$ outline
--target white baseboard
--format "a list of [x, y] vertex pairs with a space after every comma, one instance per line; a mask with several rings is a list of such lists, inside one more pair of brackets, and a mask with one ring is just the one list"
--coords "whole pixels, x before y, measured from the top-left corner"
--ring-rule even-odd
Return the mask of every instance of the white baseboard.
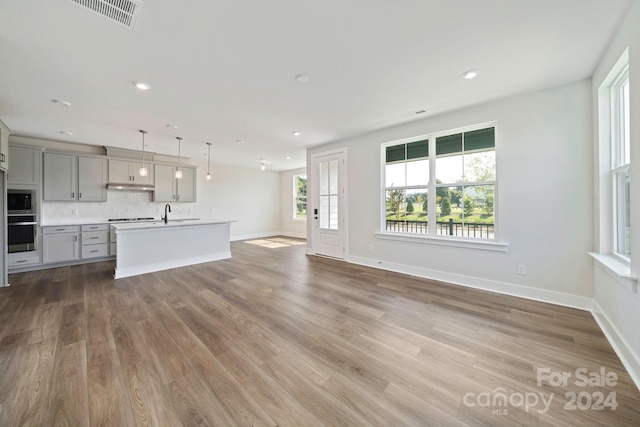
[[278, 231], [273, 231], [275, 232], [269, 232], [252, 234], [238, 235], [232, 235], [230, 238], [231, 241], [247, 240], [252, 239], [257, 239], [261, 238], [272, 237], [280, 235]]
[[592, 312], [593, 316], [608, 340], [621, 360], [621, 361], [638, 388], [640, 389], [640, 358], [631, 349], [627, 342], [607, 316], [598, 303], [594, 299]]
[[385, 262], [362, 257], [348, 256], [345, 260], [352, 263], [415, 276], [498, 293], [513, 296], [589, 311], [593, 308], [591, 298], [523, 286], [514, 284], [458, 274], [402, 264]]
[[287, 237], [303, 239], [305, 239], [307, 238], [306, 233], [297, 233], [285, 232], [283, 231], [279, 233], [279, 235]]
[[239, 235], [231, 236], [230, 240], [233, 241], [246, 240], [264, 238], [280, 236], [289, 237], [295, 238], [306, 239], [306, 234], [298, 233], [292, 233], [281, 231], [275, 231], [273, 232], [259, 233], [255, 234]]

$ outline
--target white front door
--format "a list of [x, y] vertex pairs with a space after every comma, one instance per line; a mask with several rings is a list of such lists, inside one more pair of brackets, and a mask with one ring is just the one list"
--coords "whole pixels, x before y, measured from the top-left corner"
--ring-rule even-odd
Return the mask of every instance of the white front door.
[[316, 179], [314, 185], [313, 236], [313, 249], [315, 254], [343, 259], [345, 252], [345, 211], [344, 207], [345, 189], [345, 153], [341, 151], [329, 154], [314, 156], [313, 161], [313, 166]]

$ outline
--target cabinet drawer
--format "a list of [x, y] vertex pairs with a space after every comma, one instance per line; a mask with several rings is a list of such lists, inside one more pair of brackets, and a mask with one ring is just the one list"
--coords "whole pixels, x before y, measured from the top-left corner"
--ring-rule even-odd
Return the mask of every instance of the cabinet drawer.
[[86, 231], [82, 232], [82, 245], [90, 245], [103, 244], [108, 242], [108, 235], [109, 237], [108, 231]]
[[44, 234], [68, 233], [75, 233], [80, 231], [80, 227], [76, 225], [73, 225], [69, 226], [58, 226], [56, 227], [52, 226], [42, 227], [43, 233]]
[[105, 257], [109, 255], [108, 251], [109, 249], [108, 244], [104, 243], [106, 244], [86, 245], [82, 246], [81, 252], [82, 252], [81, 258], [83, 259], [98, 257]]
[[107, 224], [91, 224], [87, 225], [82, 225], [81, 231], [82, 230], [83, 232], [90, 231], [105, 231], [109, 230], [109, 225]]
[[40, 256], [38, 252], [34, 251], [32, 252], [12, 253], [8, 254], [8, 258], [7, 263], [9, 268], [38, 264], [40, 263]]

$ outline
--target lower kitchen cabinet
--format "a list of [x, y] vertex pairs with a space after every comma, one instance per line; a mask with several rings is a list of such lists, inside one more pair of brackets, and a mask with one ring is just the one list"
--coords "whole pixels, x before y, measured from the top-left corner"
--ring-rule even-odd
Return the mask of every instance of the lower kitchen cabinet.
[[110, 256], [109, 255], [109, 224], [99, 224], [95, 225], [83, 225], [81, 229], [82, 230], [81, 237], [81, 258], [84, 259]]
[[8, 268], [17, 268], [29, 266], [36, 265], [40, 264], [40, 255], [39, 251], [29, 251], [26, 252], [9, 253], [7, 259], [7, 264]]
[[43, 263], [55, 263], [76, 260], [80, 259], [80, 246], [79, 244], [80, 226], [60, 226], [58, 227], [43, 227]]

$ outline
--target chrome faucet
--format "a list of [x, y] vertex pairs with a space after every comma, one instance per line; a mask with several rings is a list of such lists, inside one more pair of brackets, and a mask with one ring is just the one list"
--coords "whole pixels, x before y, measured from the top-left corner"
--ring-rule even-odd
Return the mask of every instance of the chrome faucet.
[[170, 204], [166, 204], [165, 206], [165, 210], [164, 217], [160, 219], [163, 219], [165, 224], [169, 223], [168, 222], [168, 220], [167, 209], [169, 213], [170, 211], [171, 213], [171, 208]]

